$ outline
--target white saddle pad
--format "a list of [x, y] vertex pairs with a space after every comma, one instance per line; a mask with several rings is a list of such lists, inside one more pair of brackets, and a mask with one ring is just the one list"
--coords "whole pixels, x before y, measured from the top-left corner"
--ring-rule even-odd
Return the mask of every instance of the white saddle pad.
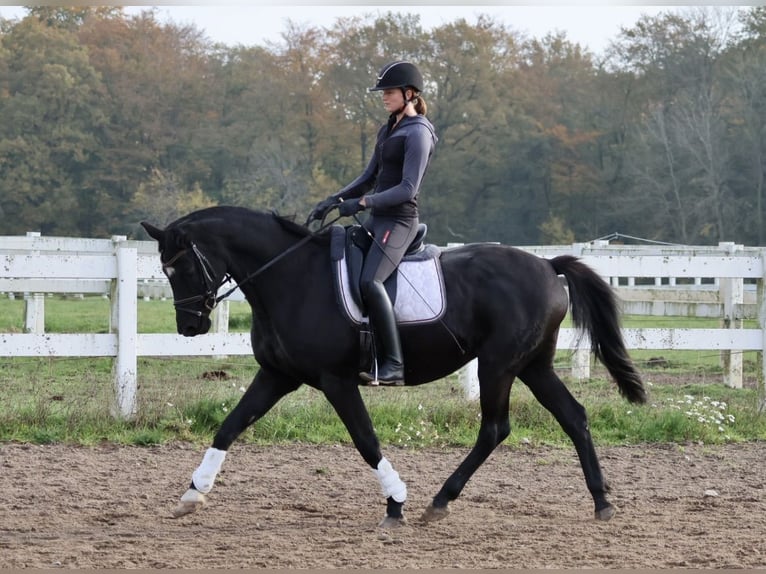
[[[397, 290], [394, 311], [398, 324], [426, 323], [439, 319], [444, 313], [446, 306], [444, 284], [440, 262], [435, 257], [424, 261], [403, 261], [398, 267]], [[349, 286], [348, 270], [345, 257], [336, 262], [339, 281], [341, 303], [348, 317], [354, 322], [359, 324], [368, 322], [352, 296]]]

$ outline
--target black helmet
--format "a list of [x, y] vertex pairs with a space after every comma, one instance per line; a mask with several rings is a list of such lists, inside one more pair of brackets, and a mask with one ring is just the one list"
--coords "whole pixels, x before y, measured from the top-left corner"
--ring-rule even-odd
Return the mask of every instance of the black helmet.
[[421, 92], [423, 88], [423, 78], [417, 67], [412, 63], [405, 61], [396, 61], [387, 64], [381, 69], [377, 77], [377, 81], [375, 86], [369, 89], [369, 91], [377, 91], [394, 88], [403, 88], [410, 87], [414, 88], [417, 92]]

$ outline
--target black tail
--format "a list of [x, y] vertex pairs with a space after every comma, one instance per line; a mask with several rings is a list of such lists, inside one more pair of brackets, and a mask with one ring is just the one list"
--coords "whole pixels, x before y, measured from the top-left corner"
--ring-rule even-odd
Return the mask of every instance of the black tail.
[[580, 330], [587, 332], [590, 338], [592, 351], [604, 365], [617, 383], [621, 395], [633, 403], [646, 403], [647, 395], [640, 376], [628, 354], [621, 334], [617, 301], [612, 288], [595, 272], [576, 257], [567, 255], [553, 258], [550, 262], [556, 273], [565, 276], [568, 283], [572, 317], [575, 327]]

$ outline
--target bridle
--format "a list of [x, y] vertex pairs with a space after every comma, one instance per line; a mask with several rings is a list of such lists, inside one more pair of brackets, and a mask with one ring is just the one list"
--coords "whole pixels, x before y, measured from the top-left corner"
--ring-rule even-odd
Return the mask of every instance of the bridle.
[[[181, 299], [174, 299], [174, 305], [177, 310], [183, 311], [194, 315], [200, 317], [211, 312], [222, 299], [216, 296], [219, 288], [225, 283], [231, 280], [231, 275], [226, 272], [220, 281], [215, 281], [213, 268], [209, 261], [193, 241], [188, 249], [184, 249], [175, 254], [170, 260], [162, 264], [163, 271], [170, 267], [179, 259], [185, 255], [190, 251], [194, 255], [197, 266], [200, 268], [205, 290], [203, 294], [193, 296]], [[208, 313], [198, 310], [191, 309], [186, 306], [199, 302], [204, 300], [204, 306]]]
[[[178, 252], [168, 261], [162, 264], [162, 269], [165, 270], [182, 257], [191, 251], [195, 258], [196, 264], [200, 268], [204, 284], [204, 293], [181, 299], [174, 299], [173, 304], [178, 311], [183, 311], [194, 315], [199, 318], [205, 315], [209, 315], [221, 301], [225, 299], [244, 284], [250, 281], [275, 264], [280, 260], [312, 239], [319, 233], [337, 221], [341, 217], [337, 217], [331, 221], [324, 223], [316, 230], [305, 236], [298, 242], [268, 261], [262, 266], [245, 277], [222, 295], [216, 295], [222, 285], [234, 279], [229, 272], [225, 273], [220, 280], [215, 280], [215, 272], [211, 263], [193, 241], [189, 247]], [[205, 311], [191, 309], [187, 307], [200, 301], [204, 301]]]

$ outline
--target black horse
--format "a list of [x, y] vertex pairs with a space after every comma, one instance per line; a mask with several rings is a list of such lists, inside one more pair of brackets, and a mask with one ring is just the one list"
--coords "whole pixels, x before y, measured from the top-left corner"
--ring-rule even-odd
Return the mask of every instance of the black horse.
[[[341, 312], [336, 301], [329, 251], [330, 233], [312, 230], [274, 214], [223, 206], [200, 210], [178, 219], [163, 230], [142, 221], [147, 233], [158, 242], [161, 260], [174, 294], [178, 332], [188, 337], [208, 332], [219, 286], [230, 277], [238, 284], [252, 309], [252, 348], [260, 369], [244, 395], [217, 432], [175, 513], [178, 517], [202, 506], [231, 444], [248, 427], [270, 410], [282, 397], [306, 384], [321, 391], [339, 415], [364, 460], [370, 465], [380, 481], [388, 506], [381, 526], [394, 526], [404, 521], [405, 484], [383, 455], [359, 389], [358, 369], [360, 348], [358, 328]], [[555, 417], [574, 444], [594, 503], [596, 520], [608, 520], [616, 512], [606, 497], [608, 490], [589, 431], [586, 412], [554, 372], [553, 364], [559, 327], [570, 305], [575, 326], [589, 335], [593, 351], [617, 383], [620, 392], [629, 402], [646, 402], [644, 385], [625, 349], [619, 326], [619, 312], [611, 286], [575, 257], [561, 256], [548, 260], [506, 245], [471, 244], [440, 253], [447, 305], [441, 321], [400, 326], [407, 385], [420, 385], [446, 376], [478, 357], [481, 420], [477, 443], [433, 499], [421, 518], [430, 522], [447, 516], [449, 502], [457, 498], [472, 475], [510, 432], [509, 397], [514, 378], [522, 379], [537, 399]], [[568, 293], [557, 275], [566, 277]]]

